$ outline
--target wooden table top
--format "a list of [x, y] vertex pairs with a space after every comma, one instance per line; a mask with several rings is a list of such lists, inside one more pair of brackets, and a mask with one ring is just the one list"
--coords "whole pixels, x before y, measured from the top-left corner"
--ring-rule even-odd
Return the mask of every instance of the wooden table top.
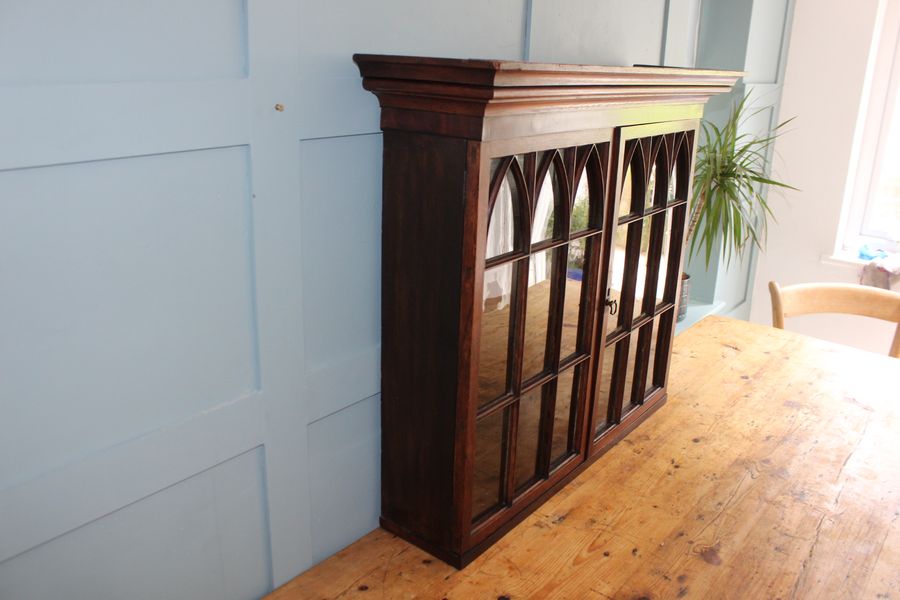
[[465, 569], [459, 572], [380, 528], [273, 592], [271, 600], [305, 600], [327, 598], [534, 599], [673, 598], [900, 598], [900, 361], [780, 330], [718, 317], [708, 317], [676, 338], [667, 404]]

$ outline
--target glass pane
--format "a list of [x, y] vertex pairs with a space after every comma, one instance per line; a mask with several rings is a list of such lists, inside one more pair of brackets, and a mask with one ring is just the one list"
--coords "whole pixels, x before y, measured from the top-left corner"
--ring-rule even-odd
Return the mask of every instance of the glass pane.
[[514, 156], [517, 162], [520, 169], [524, 174], [525, 170], [525, 163], [526, 155], [524, 154], [518, 154]]
[[636, 318], [643, 313], [642, 307], [644, 295], [644, 290], [646, 282], [648, 253], [649, 253], [651, 220], [653, 219], [649, 217], [643, 219], [639, 225], [634, 225], [630, 233], [634, 235], [641, 235], [639, 246], [639, 257], [637, 263], [637, 276], [635, 288], [635, 298], [633, 308], [633, 315]]
[[669, 180], [667, 196], [667, 202], [671, 203], [676, 200], [677, 188], [677, 165], [672, 171], [670, 175]]
[[[671, 342], [673, 319], [675, 313], [673, 309], [669, 309], [658, 318], [659, 322], [655, 338], [656, 345], [668, 349]], [[666, 375], [666, 371], [668, 364], [668, 356], [661, 360], [653, 363], [653, 383], [657, 386], [664, 386]]]
[[503, 265], [486, 270], [484, 276], [483, 311], [480, 337], [479, 380], [479, 396], [478, 405], [480, 406], [504, 394], [507, 389], [507, 370], [511, 303], [514, 286], [514, 263], [508, 263]]
[[583, 281], [587, 256], [588, 242], [584, 237], [569, 244], [568, 249], [566, 280], [563, 307], [563, 318], [561, 336], [561, 348], [560, 355], [561, 359], [567, 358], [577, 351], [578, 333]]
[[500, 500], [501, 482], [501, 469], [505, 423], [508, 409], [503, 409], [483, 418], [476, 423], [475, 440], [475, 460], [473, 478], [472, 503], [472, 515], [474, 520], [484, 513], [498, 504]]
[[543, 387], [538, 387], [524, 394], [519, 403], [519, 413], [516, 437], [515, 480], [514, 489], [518, 490], [532, 480], [535, 475], [540, 434], [541, 400]]
[[610, 402], [613, 369], [616, 344], [611, 344], [606, 347], [604, 351], [602, 368], [595, 396], [594, 416], [595, 430], [595, 436], [600, 434], [609, 427], [608, 410]]
[[581, 175], [575, 195], [570, 222], [570, 232], [575, 233], [587, 230], [589, 225], [590, 208], [589, 201], [589, 188], [587, 172], [586, 169]]
[[657, 340], [660, 320], [660, 316], [653, 319], [652, 325], [648, 325], [642, 328], [642, 335], [649, 335], [649, 350], [647, 354], [647, 365], [643, 395], [645, 397], [657, 387], [654, 383], [654, 377], [653, 377], [655, 361], [655, 353], [657, 345]]
[[532, 228], [531, 244], [554, 238], [555, 224], [558, 218], [557, 214], [557, 208], [559, 204], [557, 200], [558, 187], [556, 179], [556, 172], [552, 164], [543, 181], [537, 200]]
[[654, 200], [655, 191], [656, 187], [656, 176], [657, 166], [658, 165], [654, 164], [651, 169], [650, 176], [648, 184], [648, 188], [645, 194], [644, 203], [645, 208], [652, 208]]
[[[619, 216], [620, 218], [631, 214], [633, 178], [633, 175], [630, 164], [628, 168], [625, 172], [625, 179], [622, 183], [622, 195], [619, 199]], [[640, 152], [640, 147], [634, 152]]]
[[492, 158], [490, 165], [490, 180], [493, 181], [497, 171], [502, 161], [502, 158]]
[[512, 252], [515, 246], [515, 212], [513, 195], [516, 189], [515, 183], [512, 174], [508, 171], [504, 178], [494, 203], [489, 222], [486, 250], [486, 257], [490, 258]]
[[661, 305], [664, 301], [666, 279], [670, 253], [672, 221], [668, 211], [654, 216], [654, 227], [661, 227], [663, 230], [663, 237], [661, 249], [660, 261], [656, 289], [656, 302], [657, 306]]
[[900, 93], [895, 93], [892, 107], [886, 107], [885, 117], [881, 124], [882, 132], [885, 141], [877, 159], [877, 163], [874, 168], [872, 189], [866, 201], [863, 223], [860, 234], [882, 238], [886, 238], [885, 242], [900, 241]]
[[533, 254], [530, 258], [528, 273], [528, 286], [525, 323], [525, 329], [522, 372], [524, 381], [544, 371], [545, 363], [545, 355], [550, 305], [550, 300], [553, 277], [553, 250], [546, 250]]
[[621, 307], [621, 293], [623, 285], [626, 257], [626, 248], [628, 225], [621, 225], [616, 228], [613, 249], [613, 256], [611, 264], [611, 272], [609, 281], [608, 300], [615, 302], [613, 306], [607, 305], [607, 311], [611, 316], [614, 306], [618, 311], [617, 319], [621, 323], [623, 319], [623, 312], [617, 309]]
[[[678, 255], [682, 250], [682, 236], [684, 231], [687, 209], [687, 205], [683, 204], [667, 211], [668, 231], [668, 244], [662, 249], [666, 255], [667, 261], [672, 254]], [[674, 303], [676, 291], [677, 277], [668, 285], [664, 286], [665, 289], [662, 293], [662, 300], [666, 303]]]
[[[573, 397], [576, 393], [573, 389], [576, 369], [571, 368], [560, 374], [557, 380], [551, 452], [551, 464], [555, 463], [569, 455], [570, 439], [573, 429], [574, 415], [572, 410], [573, 404]], [[576, 400], [574, 407], [578, 404]]]
[[622, 345], [628, 342], [628, 352], [626, 364], [624, 365], [625, 375], [623, 388], [623, 406], [621, 414], [625, 415], [637, 405], [632, 403], [633, 393], [633, 382], [638, 345], [638, 335], [636, 331], [618, 344]]

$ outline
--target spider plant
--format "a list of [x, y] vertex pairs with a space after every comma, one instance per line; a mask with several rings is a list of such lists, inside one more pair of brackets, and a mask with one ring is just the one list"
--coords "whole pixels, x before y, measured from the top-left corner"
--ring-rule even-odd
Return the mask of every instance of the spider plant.
[[687, 234], [690, 245], [690, 257], [702, 248], [707, 269], [716, 248], [716, 240], [721, 235], [726, 264], [730, 264], [733, 255], [741, 256], [750, 242], [762, 250], [765, 243], [768, 219], [774, 216], [764, 193], [764, 185], [793, 189], [798, 189], [767, 176], [767, 152], [791, 119], [783, 122], [762, 136], [739, 132], [743, 123], [765, 109], [750, 112], [747, 107], [749, 94], [733, 105], [727, 121], [721, 126], [705, 120], [702, 123], [702, 139], [697, 151], [692, 209]]

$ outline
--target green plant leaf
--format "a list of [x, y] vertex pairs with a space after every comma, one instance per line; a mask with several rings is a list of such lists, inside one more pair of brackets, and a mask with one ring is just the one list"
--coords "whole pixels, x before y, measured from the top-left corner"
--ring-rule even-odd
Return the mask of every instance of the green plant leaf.
[[749, 93], [734, 104], [727, 120], [720, 125], [704, 120], [701, 124], [701, 144], [697, 150], [694, 178], [693, 202], [688, 232], [690, 256], [702, 251], [707, 268], [717, 247], [717, 240], [721, 239], [723, 255], [729, 265], [733, 256], [742, 256], [749, 243], [762, 248], [766, 239], [768, 219], [774, 219], [774, 214], [766, 199], [766, 186], [795, 190], [797, 188], [773, 178], [768, 172], [768, 159], [772, 146], [793, 118], [784, 121], [761, 136], [740, 131], [740, 127], [769, 107], [748, 109]]

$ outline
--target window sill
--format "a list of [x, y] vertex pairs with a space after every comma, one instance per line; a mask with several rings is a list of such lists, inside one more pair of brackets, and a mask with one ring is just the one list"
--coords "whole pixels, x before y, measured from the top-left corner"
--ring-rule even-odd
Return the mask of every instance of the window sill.
[[857, 271], [871, 261], [865, 259], [861, 259], [849, 253], [836, 253], [831, 255], [822, 255], [820, 259], [821, 263], [826, 265], [837, 266]]

